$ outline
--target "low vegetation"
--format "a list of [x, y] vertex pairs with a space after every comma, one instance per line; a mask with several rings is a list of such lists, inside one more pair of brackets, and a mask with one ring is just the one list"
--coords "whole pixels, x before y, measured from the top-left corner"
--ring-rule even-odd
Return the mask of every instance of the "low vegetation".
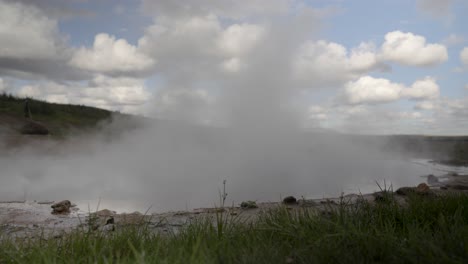
[[468, 136], [434, 136], [412, 135], [395, 135], [393, 136], [386, 136], [386, 142], [384, 149], [388, 151], [393, 151], [419, 158], [425, 158], [432, 159], [443, 164], [457, 166], [468, 166]]
[[[83, 130], [94, 127], [100, 122], [110, 118], [113, 112], [106, 110], [87, 106], [79, 105], [59, 104], [47, 102], [29, 98], [29, 106], [33, 121], [44, 123], [53, 135], [59, 136], [66, 135], [71, 130], [76, 129]], [[24, 119], [24, 106], [26, 98], [22, 98], [7, 94], [0, 94], [0, 118], [4, 118], [8, 117], [8, 121], [12, 122], [12, 120], [20, 120]]]
[[190, 224], [180, 232], [162, 235], [155, 234], [145, 226], [118, 229], [110, 233], [88, 232], [79, 231], [56, 239], [15, 241], [11, 240], [0, 242], [0, 263], [468, 263], [468, 195], [453, 195], [434, 197], [410, 196], [406, 206], [401, 206], [390, 197], [375, 204], [363, 200], [354, 204], [343, 203], [325, 212], [315, 211], [310, 209], [290, 210], [283, 206], [263, 214], [256, 221], [245, 221], [240, 217], [219, 213], [215, 219], [203, 219]]

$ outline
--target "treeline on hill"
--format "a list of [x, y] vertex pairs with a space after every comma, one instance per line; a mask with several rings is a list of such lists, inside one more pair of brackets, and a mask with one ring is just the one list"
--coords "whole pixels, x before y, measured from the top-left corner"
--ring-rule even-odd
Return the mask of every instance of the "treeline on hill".
[[393, 135], [395, 136], [390, 136], [385, 146], [385, 149], [405, 153], [418, 158], [429, 158], [445, 164], [463, 166], [468, 166], [468, 136], [432, 136], [410, 135]]
[[[75, 105], [51, 103], [30, 98], [21, 98], [10, 94], [2, 93], [0, 96], [0, 117], [3, 116], [4, 123], [6, 123], [11, 120], [23, 120], [25, 115], [24, 111], [26, 99], [28, 99], [28, 102], [32, 120], [46, 125], [53, 135], [65, 135], [70, 129], [78, 129], [80, 130], [96, 126], [100, 122], [109, 118], [115, 113], [107, 110], [81, 105]], [[7, 126], [9, 124], [2, 124]]]
[[[54, 136], [67, 136], [70, 131], [74, 131], [83, 132], [95, 129], [98, 124], [103, 121], [117, 118], [120, 122], [115, 122], [106, 130], [108, 134], [117, 134], [122, 131], [127, 131], [139, 127], [149, 120], [143, 117], [139, 117], [82, 105], [75, 105], [51, 103], [39, 100], [28, 98], [30, 111], [34, 121], [44, 124]], [[375, 136], [366, 135], [368, 136], [353, 136], [353, 140], [366, 142], [370, 141], [385, 142], [384, 149], [417, 158], [424, 158], [433, 159], [443, 163], [454, 165], [468, 166], [468, 136], [433, 136], [411, 135]], [[0, 133], [1, 131], [1, 126], [10, 123], [24, 124], [26, 119], [24, 117], [24, 106], [26, 98], [22, 98], [0, 92]], [[158, 119], [159, 124], [165, 124], [160, 127], [170, 127], [176, 123], [166, 122]]]

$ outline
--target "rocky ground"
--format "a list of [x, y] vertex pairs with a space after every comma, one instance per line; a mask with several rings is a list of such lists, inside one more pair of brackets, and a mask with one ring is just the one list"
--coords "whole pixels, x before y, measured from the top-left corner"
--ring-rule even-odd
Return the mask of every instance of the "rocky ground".
[[[151, 231], [164, 234], [173, 232], [177, 233], [180, 229], [193, 221], [206, 217], [216, 218], [216, 214], [240, 219], [244, 221], [252, 221], [263, 212], [276, 208], [281, 205], [288, 210], [296, 210], [300, 208], [306, 208], [323, 214], [338, 207], [341, 203], [352, 204], [364, 199], [372, 203], [376, 203], [385, 200], [389, 192], [385, 191], [362, 195], [352, 194], [336, 198], [308, 200], [300, 199], [291, 196], [287, 197], [281, 202], [259, 203], [247, 200], [236, 207], [214, 208], [201, 208], [190, 211], [169, 212], [156, 214], [143, 214], [139, 212], [118, 214], [112, 210], [106, 209], [90, 213], [81, 210], [68, 200], [59, 202], [47, 201], [8, 201], [0, 202], [0, 239], [12, 238], [14, 239], [57, 238], [68, 232], [75, 230], [86, 232], [112, 232], [125, 226], [138, 225], [144, 225]], [[431, 175], [427, 177], [428, 184], [422, 183], [416, 187], [403, 187], [390, 194], [401, 204], [405, 204], [405, 198], [411, 193], [426, 196], [433, 196], [456, 192], [468, 193], [468, 175], [459, 175], [454, 173], [436, 177]]]

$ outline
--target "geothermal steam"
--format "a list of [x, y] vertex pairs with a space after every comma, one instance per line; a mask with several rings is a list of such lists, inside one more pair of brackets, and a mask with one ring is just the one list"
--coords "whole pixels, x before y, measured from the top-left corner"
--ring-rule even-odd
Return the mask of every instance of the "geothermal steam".
[[[221, 92], [216, 106], [211, 110], [223, 118], [216, 127], [196, 125], [178, 121], [149, 120], [143, 128], [130, 131], [109, 142], [103, 141], [100, 135], [80, 137], [66, 143], [50, 143], [52, 149], [59, 149], [59, 154], [34, 151], [31, 147], [3, 154], [0, 158], [1, 177], [0, 200], [14, 199], [83, 200], [113, 200], [144, 201], [153, 206], [152, 210], [181, 209], [213, 205], [219, 201], [219, 192], [223, 180], [227, 180], [228, 203], [246, 200], [277, 200], [287, 195], [306, 196], [339, 195], [347, 185], [373, 184], [374, 180], [387, 179], [395, 184], [406, 183], [410, 177], [416, 177], [419, 173], [411, 167], [388, 163], [387, 158], [375, 148], [354, 144], [345, 137], [303, 132], [300, 125], [301, 116], [293, 100], [299, 93], [292, 83], [290, 59], [297, 47], [311, 32], [302, 28], [305, 22], [309, 29], [315, 20], [300, 18], [291, 22], [271, 23], [266, 29], [264, 37], [248, 55], [246, 67], [236, 75], [227, 75], [218, 79], [216, 85]], [[166, 86], [168, 90], [174, 85], [196, 83], [200, 81], [178, 72], [172, 72], [171, 76], [178, 76], [177, 84], [168, 79]]]

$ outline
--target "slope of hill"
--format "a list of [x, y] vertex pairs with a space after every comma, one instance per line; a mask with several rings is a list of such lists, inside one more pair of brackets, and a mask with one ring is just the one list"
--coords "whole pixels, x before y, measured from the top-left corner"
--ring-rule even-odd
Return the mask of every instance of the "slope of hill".
[[[50, 103], [33, 99], [29, 99], [29, 106], [31, 114], [33, 120], [46, 126], [49, 130], [52, 136], [60, 137], [65, 136], [72, 130], [81, 130], [81, 131], [95, 127], [98, 123], [110, 118], [114, 114], [119, 114], [111, 111], [80, 105], [70, 105]], [[16, 133], [29, 121], [24, 116], [24, 112], [25, 98], [21, 98], [5, 94], [0, 94], [0, 133], [9, 134]]]
[[[155, 120], [82, 105], [70, 105], [51, 103], [33, 99], [29, 99], [29, 108], [34, 121], [44, 125], [50, 132], [50, 136], [46, 137], [40, 136], [21, 136], [21, 130], [30, 120], [24, 117], [25, 98], [20, 98], [0, 93], [0, 135], [4, 142], [9, 141], [6, 145], [18, 145], [29, 144], [30, 140], [49, 138], [56, 139], [67, 138], [82, 134], [98, 132], [103, 136], [112, 136], [149, 124], [156, 125], [157, 130], [164, 132], [191, 133], [191, 138], [203, 141], [199, 135], [204, 134], [209, 134], [211, 139], [215, 138], [222, 143], [226, 130], [193, 125], [167, 120]], [[384, 151], [397, 153], [414, 157], [427, 158], [458, 165], [468, 165], [468, 136], [451, 137], [447, 136], [397, 135], [391, 136], [348, 135], [353, 142], [369, 145], [380, 146]], [[311, 133], [305, 133], [304, 142], [313, 141], [321, 134]]]

